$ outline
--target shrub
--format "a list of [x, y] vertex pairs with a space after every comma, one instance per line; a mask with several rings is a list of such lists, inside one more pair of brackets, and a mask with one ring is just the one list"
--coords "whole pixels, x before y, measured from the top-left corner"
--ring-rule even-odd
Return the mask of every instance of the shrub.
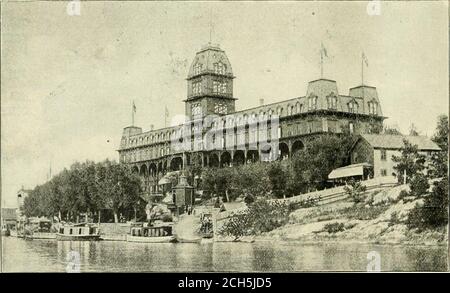
[[288, 203], [271, 202], [263, 198], [255, 201], [254, 203], [250, 204], [248, 209], [244, 212], [233, 214], [220, 230], [219, 234], [227, 236], [232, 236], [238, 239], [243, 236], [252, 235], [257, 235], [264, 232], [268, 232], [281, 226], [284, 225], [288, 222], [291, 207]]
[[254, 196], [250, 195], [252, 194], [247, 194], [244, 198], [244, 202], [248, 205], [252, 204], [255, 200]]
[[392, 212], [388, 224], [389, 227], [397, 224], [400, 223], [399, 217], [398, 216], [398, 212]]
[[333, 223], [329, 223], [324, 226], [324, 231], [328, 232], [329, 233], [334, 233], [344, 231], [345, 229], [344, 223], [341, 223], [335, 222]]
[[411, 191], [411, 195], [416, 196], [420, 196], [426, 193], [427, 193], [428, 190], [430, 186], [429, 187], [428, 181], [425, 175], [419, 173], [414, 176], [411, 180], [410, 185]]
[[399, 193], [398, 199], [399, 201], [404, 199], [409, 196], [411, 195], [407, 192], [409, 191], [404, 190], [400, 190], [402, 191]]
[[425, 198], [423, 207], [417, 205], [409, 214], [406, 223], [409, 229], [416, 228], [420, 230], [427, 228], [434, 228], [446, 225], [448, 221], [448, 178], [443, 178], [441, 181], [435, 182], [431, 193]]
[[173, 220], [173, 218], [171, 214], [164, 214], [160, 216], [160, 220], [164, 222], [172, 222]]
[[364, 193], [366, 190], [366, 186], [364, 186], [361, 182], [353, 180], [351, 180], [348, 185], [344, 187], [344, 190], [349, 196], [354, 203], [360, 203], [363, 199], [362, 197]]

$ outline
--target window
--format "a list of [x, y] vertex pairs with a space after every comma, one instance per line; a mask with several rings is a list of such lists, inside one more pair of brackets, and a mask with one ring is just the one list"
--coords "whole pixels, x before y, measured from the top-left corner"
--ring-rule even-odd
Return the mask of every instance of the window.
[[386, 161], [387, 156], [386, 151], [387, 150], [383, 149], [381, 151], [381, 160]]
[[226, 93], [227, 91], [227, 82], [223, 81], [213, 81], [213, 93]]
[[353, 101], [352, 101], [348, 103], [348, 111], [352, 113], [358, 113], [358, 110], [359, 106], [357, 102]]
[[198, 82], [194, 82], [192, 85], [192, 91], [194, 95], [197, 94], [201, 94], [202, 90], [201, 87], [201, 83], [199, 80]]
[[349, 129], [350, 133], [353, 133], [354, 131], [354, 125], [351, 121], [349, 124]]
[[296, 103], [296, 113], [301, 113], [302, 111], [302, 107], [303, 105], [299, 103]]
[[201, 117], [202, 113], [201, 107], [200, 103], [194, 103], [196, 104], [192, 104], [191, 108], [192, 118], [197, 119]]
[[380, 169], [380, 172], [381, 176], [387, 176], [387, 170], [385, 169]]
[[277, 113], [280, 118], [283, 112], [283, 108], [279, 107], [278, 109], [277, 107]]
[[227, 106], [226, 104], [222, 102], [218, 102], [217, 104], [216, 102], [214, 109], [215, 113], [220, 114], [227, 114]]
[[196, 75], [201, 73], [203, 69], [203, 64], [199, 63], [197, 63], [194, 67], [194, 74], [196, 74]]
[[328, 98], [327, 96], [328, 108], [329, 109], [337, 109], [337, 97], [335, 96], [329, 96]]
[[317, 98], [316, 96], [312, 96], [308, 98], [308, 109], [311, 110], [315, 110], [317, 107]]
[[377, 102], [373, 101], [369, 102], [368, 101], [369, 114], [376, 115], [377, 115]]
[[219, 74], [225, 74], [226, 72], [226, 65], [221, 62], [217, 62], [219, 63], [215, 63], [213, 64], [214, 72], [214, 73]]

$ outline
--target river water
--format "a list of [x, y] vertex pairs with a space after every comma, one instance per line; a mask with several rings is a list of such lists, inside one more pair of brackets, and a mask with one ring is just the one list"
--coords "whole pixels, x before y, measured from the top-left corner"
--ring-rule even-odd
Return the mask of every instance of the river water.
[[277, 272], [296, 271], [366, 271], [368, 263], [367, 256], [369, 252], [374, 251], [380, 255], [381, 271], [447, 271], [447, 247], [423, 247], [358, 244], [304, 244], [297, 242], [213, 243], [204, 244], [184, 243], [155, 243], [151, 244], [114, 241], [101, 241], [97, 242], [79, 241], [27, 240], [10, 237], [2, 237], [2, 272], [64, 272], [74, 268], [73, 263], [79, 263], [79, 272], [145, 272], [168, 271], [192, 272], [199, 271], [234, 271], [238, 272], [259, 271], [273, 271]]

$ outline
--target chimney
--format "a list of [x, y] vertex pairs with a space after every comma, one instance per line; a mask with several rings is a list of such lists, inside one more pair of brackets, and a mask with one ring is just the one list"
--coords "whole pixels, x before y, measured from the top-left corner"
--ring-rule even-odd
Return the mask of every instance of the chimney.
[[153, 131], [154, 129], [154, 125], [152, 124], [150, 124], [150, 131]]
[[262, 98], [259, 99], [260, 105], [261, 106], [265, 105], [264, 104], [264, 99]]

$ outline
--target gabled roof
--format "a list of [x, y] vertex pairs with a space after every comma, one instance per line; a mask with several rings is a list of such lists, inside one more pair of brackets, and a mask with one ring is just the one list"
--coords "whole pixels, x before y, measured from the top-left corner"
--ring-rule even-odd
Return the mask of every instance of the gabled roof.
[[394, 149], [401, 149], [404, 145], [403, 140], [406, 139], [412, 144], [417, 146], [419, 150], [438, 151], [442, 150], [435, 143], [425, 136], [409, 136], [397, 135], [375, 134], [363, 134], [361, 135], [373, 148]]

